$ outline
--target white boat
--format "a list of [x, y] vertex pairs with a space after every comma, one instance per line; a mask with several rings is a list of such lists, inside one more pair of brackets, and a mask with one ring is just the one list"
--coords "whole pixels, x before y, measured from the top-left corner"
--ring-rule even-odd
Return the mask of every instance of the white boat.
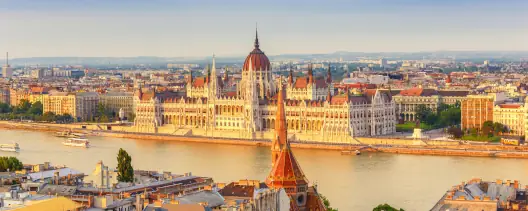
[[85, 138], [85, 135], [81, 133], [73, 133], [70, 131], [65, 131], [61, 132], [56, 132], [56, 136], [58, 137], [73, 138]]
[[82, 138], [70, 138], [65, 141], [61, 143], [66, 146], [83, 147], [87, 148], [89, 147], [89, 143], [88, 139]]
[[21, 151], [20, 150], [18, 143], [14, 143], [12, 144], [0, 144], [0, 151], [17, 152]]

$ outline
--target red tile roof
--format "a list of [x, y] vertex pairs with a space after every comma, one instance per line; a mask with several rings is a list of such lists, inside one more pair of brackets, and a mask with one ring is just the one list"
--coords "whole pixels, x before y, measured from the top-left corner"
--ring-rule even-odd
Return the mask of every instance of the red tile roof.
[[36, 94], [36, 93], [40, 94], [44, 94], [48, 92], [51, 89], [47, 87], [31, 87], [30, 90], [30, 92]]
[[193, 81], [192, 86], [195, 87], [204, 87], [204, 86], [206, 83], [206, 77], [196, 77], [198, 78], [194, 78]]
[[499, 106], [502, 108], [520, 108], [521, 105], [519, 104], [500, 104]]
[[271, 65], [269, 60], [267, 56], [260, 50], [259, 46], [258, 37], [256, 37], [254, 45], [254, 48], [246, 58], [243, 67], [243, 71], [248, 71], [249, 69], [250, 64], [251, 62], [252, 69], [253, 71], [264, 70], [271, 70]]
[[416, 87], [405, 90], [402, 90], [400, 93], [400, 95], [405, 96], [430, 96], [435, 95], [437, 94], [435, 90], [433, 89], [425, 89]]
[[295, 187], [299, 185], [307, 185], [308, 181], [304, 174], [291, 150], [289, 143], [287, 142], [284, 146], [279, 155], [278, 158], [274, 164], [270, 173], [266, 180], [266, 185], [273, 188], [290, 187]]
[[306, 88], [308, 85], [308, 78], [306, 77], [298, 77], [295, 81], [294, 85], [292, 86], [295, 88]]
[[226, 96], [229, 97], [234, 97], [238, 94], [237, 93], [236, 91], [229, 91], [231, 92], [226, 92]]

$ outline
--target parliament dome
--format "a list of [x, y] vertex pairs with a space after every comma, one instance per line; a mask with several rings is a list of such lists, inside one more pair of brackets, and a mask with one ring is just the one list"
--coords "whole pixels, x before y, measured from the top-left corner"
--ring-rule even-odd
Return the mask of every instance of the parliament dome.
[[248, 71], [249, 69], [250, 61], [251, 59], [251, 63], [253, 70], [254, 71], [258, 71], [262, 70], [267, 71], [271, 70], [271, 66], [270, 62], [268, 58], [264, 53], [264, 52], [260, 50], [259, 45], [258, 37], [258, 33], [256, 33], [256, 36], [254, 44], [254, 48], [246, 58], [243, 67], [243, 71]]

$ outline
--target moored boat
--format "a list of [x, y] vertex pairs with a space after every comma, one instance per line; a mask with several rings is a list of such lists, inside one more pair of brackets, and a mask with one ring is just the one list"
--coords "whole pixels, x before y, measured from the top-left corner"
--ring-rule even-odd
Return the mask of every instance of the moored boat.
[[70, 131], [64, 131], [60, 132], [56, 132], [56, 136], [58, 137], [73, 138], [85, 138], [85, 135], [81, 133], [73, 133]]
[[82, 138], [70, 138], [63, 142], [62, 143], [63, 145], [68, 146], [79, 147], [83, 147], [87, 148], [89, 147], [89, 143], [88, 139]]
[[12, 144], [0, 144], [0, 151], [17, 152], [21, 151], [20, 150], [18, 143], [14, 143]]

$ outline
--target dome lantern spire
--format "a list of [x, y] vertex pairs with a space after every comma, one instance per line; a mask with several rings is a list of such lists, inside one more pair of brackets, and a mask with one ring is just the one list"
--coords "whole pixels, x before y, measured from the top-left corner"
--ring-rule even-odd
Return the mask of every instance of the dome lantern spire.
[[256, 26], [256, 33], [254, 45], [255, 49], [259, 49], [258, 33], [258, 26]]

